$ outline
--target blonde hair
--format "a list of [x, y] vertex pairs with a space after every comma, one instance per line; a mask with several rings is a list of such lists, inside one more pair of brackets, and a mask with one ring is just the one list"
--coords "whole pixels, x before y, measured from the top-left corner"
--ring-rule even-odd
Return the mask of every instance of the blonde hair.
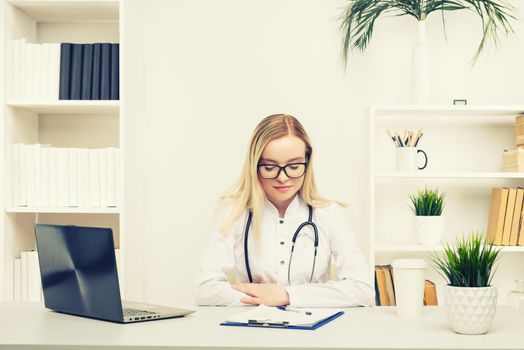
[[301, 124], [295, 117], [284, 114], [274, 114], [263, 119], [257, 126], [252, 135], [248, 152], [246, 157], [241, 175], [230, 192], [219, 199], [219, 209], [230, 205], [232, 209], [220, 227], [223, 234], [229, 235], [234, 222], [248, 209], [252, 210], [255, 239], [258, 240], [264, 207], [265, 195], [258, 178], [258, 163], [266, 146], [273, 140], [289, 135], [296, 136], [306, 144], [306, 160], [308, 164], [304, 177], [304, 181], [298, 193], [303, 201], [314, 207], [326, 206], [334, 201], [321, 198], [318, 194], [312, 165], [313, 151], [309, 137]]

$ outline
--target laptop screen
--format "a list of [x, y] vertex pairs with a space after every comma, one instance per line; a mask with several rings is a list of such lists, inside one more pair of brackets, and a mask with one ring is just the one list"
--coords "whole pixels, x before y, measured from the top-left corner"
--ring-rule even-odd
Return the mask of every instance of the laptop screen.
[[35, 229], [45, 306], [50, 309], [61, 312], [119, 322], [123, 320], [121, 299], [118, 281], [112, 229], [106, 228], [36, 224]]

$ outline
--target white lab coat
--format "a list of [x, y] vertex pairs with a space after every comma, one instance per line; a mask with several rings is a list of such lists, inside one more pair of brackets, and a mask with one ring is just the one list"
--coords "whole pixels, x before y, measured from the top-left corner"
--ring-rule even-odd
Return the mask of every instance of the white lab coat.
[[[299, 225], [308, 219], [308, 206], [297, 195], [288, 207], [283, 219], [279, 218], [278, 210], [272, 203], [266, 200], [258, 246], [256, 246], [252, 222], [248, 242], [250, 269], [254, 281], [261, 283], [275, 283], [284, 287], [288, 292], [291, 306], [300, 307], [334, 307], [367, 306], [373, 305], [374, 295], [370, 271], [361, 252], [357, 246], [353, 234], [349, 229], [340, 205], [335, 203], [328, 206], [313, 209], [313, 222], [318, 226], [319, 243], [313, 280], [309, 283], [313, 263], [314, 249], [314, 233], [310, 225], [304, 227], [297, 238], [291, 264], [291, 286], [288, 282], [288, 269], [290, 257], [292, 237]], [[233, 271], [236, 276], [236, 282], [249, 282], [246, 270], [244, 256], [244, 234], [248, 210], [235, 221], [229, 236], [224, 236], [217, 227], [199, 263], [195, 281], [196, 285], [195, 298], [198, 305], [225, 305], [232, 306], [245, 305], [239, 300], [245, 294], [231, 288], [227, 278]], [[330, 264], [332, 256], [336, 267], [336, 281], [329, 280]]]

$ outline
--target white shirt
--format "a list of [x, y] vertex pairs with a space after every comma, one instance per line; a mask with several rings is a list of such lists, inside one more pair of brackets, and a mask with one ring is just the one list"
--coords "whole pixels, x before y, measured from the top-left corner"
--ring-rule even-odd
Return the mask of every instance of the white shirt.
[[[319, 242], [313, 278], [309, 284], [313, 264], [314, 252], [314, 233], [311, 226], [305, 226], [297, 237], [291, 264], [291, 286], [288, 282], [288, 269], [290, 258], [292, 237], [299, 225], [308, 219], [308, 206], [297, 194], [287, 209], [284, 218], [279, 218], [278, 209], [266, 199], [264, 209], [259, 242], [255, 244], [253, 222], [250, 227], [248, 242], [249, 261], [253, 281], [261, 283], [275, 283], [284, 287], [288, 292], [291, 306], [300, 307], [332, 307], [371, 306], [374, 299], [374, 291], [370, 279], [371, 275], [364, 258], [355, 241], [354, 235], [348, 228], [341, 206], [335, 203], [325, 207], [313, 208], [313, 221], [318, 227]], [[226, 236], [216, 228], [200, 262], [195, 280], [196, 285], [195, 298], [198, 305], [246, 305], [238, 300], [246, 295], [231, 288], [227, 278], [234, 272], [237, 282], [249, 282], [244, 259], [244, 237], [248, 210], [234, 222], [230, 235]], [[331, 257], [336, 265], [336, 281], [329, 281]]]

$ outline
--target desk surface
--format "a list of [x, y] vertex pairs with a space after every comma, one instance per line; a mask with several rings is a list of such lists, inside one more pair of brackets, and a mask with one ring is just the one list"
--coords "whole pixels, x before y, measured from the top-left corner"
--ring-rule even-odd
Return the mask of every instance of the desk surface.
[[402, 320], [397, 317], [393, 307], [364, 308], [347, 309], [345, 315], [314, 331], [233, 327], [226, 327], [217, 325], [228, 316], [241, 312], [245, 308], [209, 307], [198, 307], [196, 313], [183, 318], [162, 320], [132, 324], [117, 324], [57, 313], [44, 309], [42, 305], [30, 303], [0, 303], [0, 348], [19, 349], [39, 348], [44, 349], [95, 347], [115, 349], [130, 347], [134, 349], [162, 347], [203, 349], [234, 348], [283, 349], [297, 348], [308, 349], [490, 349], [524, 349], [524, 313], [503, 306], [499, 307], [489, 333], [477, 336], [456, 335], [449, 327], [444, 309], [440, 307], [426, 307], [422, 317], [416, 320]]

